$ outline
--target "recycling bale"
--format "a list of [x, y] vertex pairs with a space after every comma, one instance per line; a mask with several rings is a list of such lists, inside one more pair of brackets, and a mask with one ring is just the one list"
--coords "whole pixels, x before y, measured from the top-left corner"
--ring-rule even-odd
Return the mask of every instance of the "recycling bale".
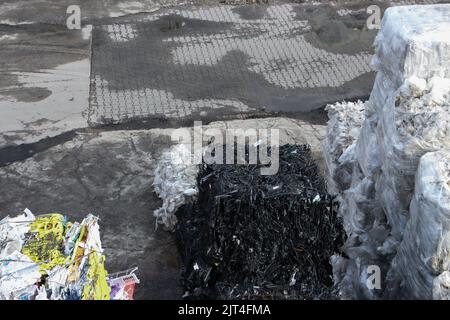
[[[345, 238], [341, 221], [337, 216], [336, 202], [326, 191], [325, 184], [313, 159], [309, 145], [286, 145], [279, 148], [279, 171], [274, 175], [260, 175], [261, 164], [201, 164], [197, 180], [198, 196], [196, 201], [186, 204], [177, 211], [176, 233], [179, 250], [183, 263], [182, 282], [185, 292], [184, 297], [190, 299], [210, 298], [229, 299], [333, 299], [338, 298], [334, 289], [330, 256], [340, 252]], [[248, 159], [249, 147], [245, 150]]]
[[35, 216], [27, 208], [24, 213], [14, 218], [6, 217], [0, 221], [0, 300], [104, 300], [117, 299], [130, 300], [134, 291], [127, 289], [132, 285], [140, 282], [134, 273], [136, 268], [127, 273], [125, 279], [123, 274], [116, 274], [109, 277], [105, 267], [105, 257], [101, 243], [98, 217], [90, 214], [80, 223], [76, 222], [72, 223], [62, 214], [54, 213]]

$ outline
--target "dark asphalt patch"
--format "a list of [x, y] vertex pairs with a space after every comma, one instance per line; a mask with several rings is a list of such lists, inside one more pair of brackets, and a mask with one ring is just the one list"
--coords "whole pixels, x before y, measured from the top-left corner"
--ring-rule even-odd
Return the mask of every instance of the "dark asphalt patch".
[[26, 144], [22, 144], [17, 146], [11, 146], [5, 147], [0, 149], [0, 167], [3, 167], [15, 162], [25, 160], [32, 157], [36, 154], [44, 151], [52, 147], [63, 143], [72, 140], [77, 134], [75, 130], [64, 133], [56, 136], [43, 139], [35, 143]]

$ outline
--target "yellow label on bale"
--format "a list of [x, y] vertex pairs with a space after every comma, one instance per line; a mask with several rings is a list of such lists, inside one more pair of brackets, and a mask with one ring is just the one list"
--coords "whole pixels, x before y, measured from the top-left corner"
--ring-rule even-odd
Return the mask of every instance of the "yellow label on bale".
[[55, 213], [46, 215], [38, 216], [35, 221], [31, 224], [28, 237], [22, 249], [22, 253], [29, 257], [34, 262], [39, 263], [39, 270], [41, 274], [45, 274], [46, 270], [50, 270], [57, 265], [63, 265], [67, 259], [63, 252], [64, 240], [64, 233], [65, 229], [64, 224], [64, 217], [60, 214]]

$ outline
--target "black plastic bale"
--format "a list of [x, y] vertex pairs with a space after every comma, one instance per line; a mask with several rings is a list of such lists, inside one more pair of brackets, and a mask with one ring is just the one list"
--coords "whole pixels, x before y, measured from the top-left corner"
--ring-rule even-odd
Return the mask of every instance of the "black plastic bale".
[[336, 291], [333, 285], [330, 257], [335, 253], [340, 253], [345, 237], [341, 221], [337, 216], [337, 204], [326, 192], [325, 184], [313, 159], [309, 145], [286, 145], [279, 148], [279, 169], [277, 175], [265, 176], [260, 174], [260, 165], [243, 165], [201, 164], [198, 178], [199, 195], [196, 201], [182, 207], [177, 213], [178, 222], [176, 232], [178, 245], [183, 263], [182, 280], [186, 298], [255, 299], [336, 299]]

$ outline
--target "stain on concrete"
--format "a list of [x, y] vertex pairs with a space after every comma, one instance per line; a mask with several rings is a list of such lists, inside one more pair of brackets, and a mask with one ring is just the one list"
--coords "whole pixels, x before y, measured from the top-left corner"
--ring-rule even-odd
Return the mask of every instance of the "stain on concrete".
[[64, 64], [85, 59], [90, 51], [90, 41], [86, 41], [82, 36], [82, 31], [74, 30], [69, 32], [67, 28], [55, 25], [24, 25], [16, 26], [0, 25], [0, 33], [17, 35], [16, 39], [10, 41], [6, 44], [0, 46], [0, 54], [2, 61], [0, 68], [2, 75], [0, 82], [0, 97], [5, 96], [17, 101], [28, 102], [34, 102], [42, 100], [51, 95], [51, 91], [46, 87], [24, 87], [20, 81], [18, 74], [34, 72], [38, 73], [42, 70], [48, 70]]
[[233, 8], [232, 11], [236, 13], [240, 16], [241, 19], [250, 20], [255, 20], [262, 19], [266, 16], [267, 6], [263, 5], [241, 5]]
[[[318, 6], [311, 5], [299, 6], [294, 7], [296, 15], [296, 19], [302, 20], [307, 19], [311, 27], [311, 32], [304, 37], [310, 44], [317, 48], [324, 49], [330, 52], [345, 54], [353, 54], [365, 51], [372, 51], [372, 45], [378, 30], [369, 30], [366, 25], [367, 19], [369, 16], [366, 12], [367, 7], [371, 5], [378, 5], [383, 11], [390, 5], [385, 1], [360, 1], [357, 3], [345, 3], [338, 5], [325, 4]], [[338, 14], [340, 10], [344, 10], [345, 14]]]
[[18, 161], [22, 161], [32, 157], [37, 153], [44, 151], [52, 147], [73, 139], [77, 134], [73, 131], [69, 131], [54, 137], [43, 139], [35, 143], [26, 144], [22, 144], [17, 146], [11, 146], [0, 148], [0, 167], [6, 166], [10, 164]]
[[[8, 40], [2, 40], [0, 44], [0, 103], [0, 148], [7, 146], [32, 143], [53, 136], [87, 126], [87, 120], [83, 118], [82, 112], [88, 109], [90, 58], [90, 28], [87, 27], [81, 30], [68, 30], [65, 26], [41, 24], [23, 25], [0, 25], [0, 34], [15, 35]], [[47, 122], [39, 121], [45, 117]]]
[[24, 88], [20, 83], [16, 81], [15, 88], [9, 89], [9, 88], [1, 90], [1, 95], [0, 99], [12, 100], [22, 102], [35, 102], [43, 100], [50, 96], [53, 92], [46, 88], [34, 87], [30, 87]]

